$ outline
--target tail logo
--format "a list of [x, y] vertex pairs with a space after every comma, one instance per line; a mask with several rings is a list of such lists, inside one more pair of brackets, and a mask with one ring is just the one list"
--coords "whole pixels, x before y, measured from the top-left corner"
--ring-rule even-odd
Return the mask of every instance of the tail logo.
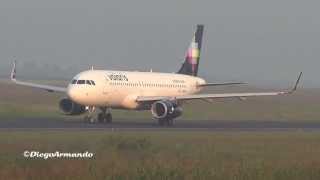
[[191, 43], [189, 48], [188, 49], [187, 53], [186, 58], [189, 64], [191, 64], [192, 72], [193, 74], [196, 70], [196, 66], [198, 65], [199, 55], [200, 57], [200, 52], [199, 47], [197, 42], [195, 42], [195, 38], [193, 38], [193, 41]]
[[198, 61], [200, 53], [198, 46], [198, 43], [194, 42], [192, 42], [188, 50], [187, 57], [189, 63], [193, 65], [199, 64], [198, 63]]

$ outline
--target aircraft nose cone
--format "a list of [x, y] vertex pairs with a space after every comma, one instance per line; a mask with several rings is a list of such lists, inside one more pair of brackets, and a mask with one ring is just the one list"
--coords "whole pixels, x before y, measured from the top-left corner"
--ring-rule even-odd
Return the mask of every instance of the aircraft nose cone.
[[76, 101], [77, 96], [76, 95], [76, 91], [74, 87], [68, 87], [67, 94], [67, 95], [69, 98], [70, 99], [73, 101]]

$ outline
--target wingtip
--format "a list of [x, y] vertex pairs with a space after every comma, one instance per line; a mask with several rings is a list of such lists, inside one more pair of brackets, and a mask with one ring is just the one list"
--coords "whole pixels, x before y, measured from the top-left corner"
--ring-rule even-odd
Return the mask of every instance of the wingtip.
[[290, 92], [291, 93], [295, 92], [297, 89], [300, 82], [301, 78], [303, 74], [303, 72], [300, 72], [300, 73], [294, 87]]
[[10, 78], [11, 78], [12, 81], [16, 81], [16, 60], [14, 60], [13, 63], [13, 65]]

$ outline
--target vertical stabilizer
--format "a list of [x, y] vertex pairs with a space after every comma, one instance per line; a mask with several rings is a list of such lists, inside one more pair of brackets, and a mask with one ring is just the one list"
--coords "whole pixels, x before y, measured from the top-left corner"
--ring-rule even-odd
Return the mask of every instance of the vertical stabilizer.
[[201, 49], [203, 32], [204, 30], [204, 25], [197, 25], [197, 28], [191, 43], [187, 51], [184, 63], [183, 62], [182, 66], [178, 72], [180, 74], [184, 74], [193, 76], [197, 76]]

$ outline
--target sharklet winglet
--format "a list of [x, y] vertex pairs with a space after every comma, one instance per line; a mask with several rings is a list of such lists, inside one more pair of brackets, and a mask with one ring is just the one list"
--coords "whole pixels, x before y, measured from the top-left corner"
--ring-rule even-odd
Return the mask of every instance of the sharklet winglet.
[[11, 76], [10, 76], [12, 81], [16, 81], [16, 59], [13, 63], [12, 71], [11, 72]]
[[303, 74], [303, 72], [300, 72], [300, 73], [294, 86], [293, 89], [292, 89], [287, 93], [291, 94], [295, 92], [296, 91], [301, 80], [301, 78]]

